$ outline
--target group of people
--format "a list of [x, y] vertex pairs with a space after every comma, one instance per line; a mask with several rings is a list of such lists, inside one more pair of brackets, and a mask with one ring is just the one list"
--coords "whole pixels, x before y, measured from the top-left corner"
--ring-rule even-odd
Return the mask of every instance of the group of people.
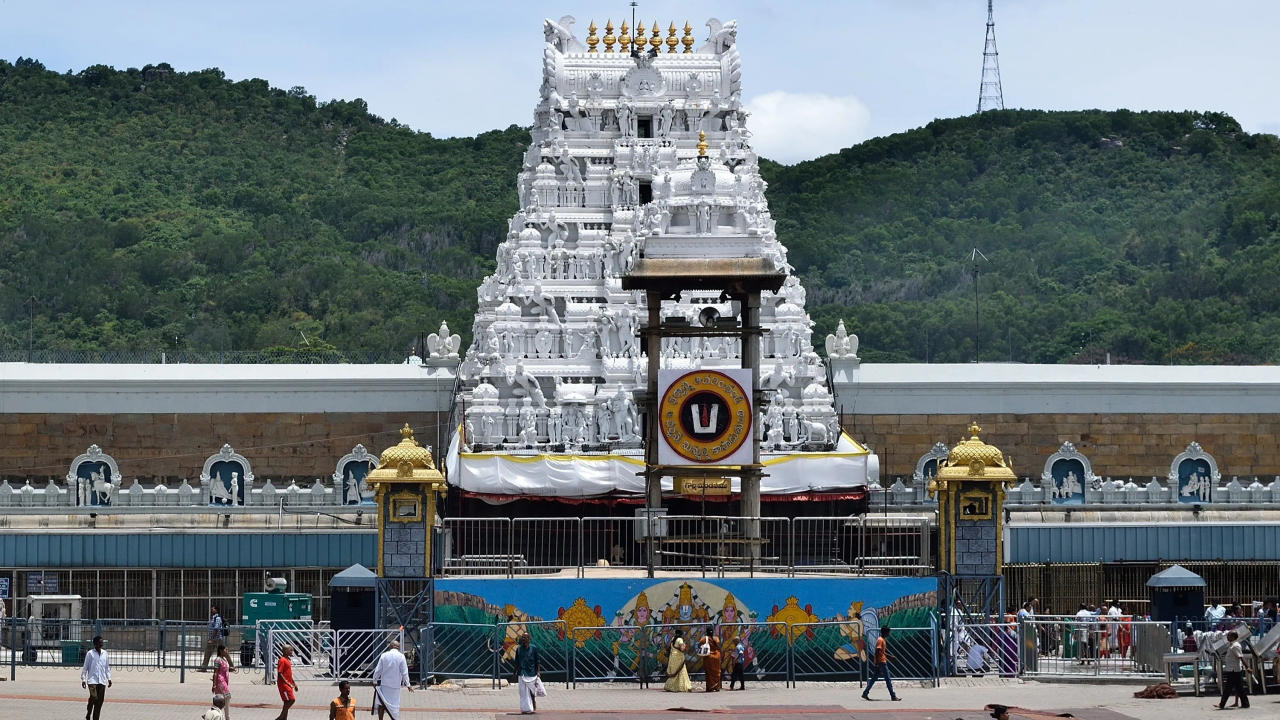
[[1128, 657], [1132, 643], [1132, 617], [1126, 613], [1118, 602], [1104, 599], [1099, 605], [1081, 604], [1075, 615], [1076, 619], [1074, 628], [1076, 655], [1082, 666], [1101, 659], [1112, 658], [1124, 659]]
[[[719, 638], [712, 633], [702, 637], [696, 650], [696, 656], [702, 659], [706, 693], [721, 691], [724, 678], [728, 676], [730, 692], [737, 683], [739, 690], [745, 690], [746, 647], [742, 639], [736, 639], [732, 647], [722, 651]], [[687, 669], [690, 656], [685, 638], [678, 635], [669, 647], [664, 690], [670, 692], [690, 692], [694, 689]]]

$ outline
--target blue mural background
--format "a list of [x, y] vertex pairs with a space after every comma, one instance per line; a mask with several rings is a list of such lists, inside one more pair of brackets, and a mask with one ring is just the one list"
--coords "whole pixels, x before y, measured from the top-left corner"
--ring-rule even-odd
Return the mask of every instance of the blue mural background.
[[515, 608], [526, 619], [555, 619], [581, 598], [592, 609], [599, 605], [601, 617], [612, 624], [619, 613], [626, 614], [643, 591], [655, 611], [687, 582], [703, 597], [718, 599], [727, 592], [760, 621], [786, 606], [789, 598], [795, 597], [799, 607], [818, 619], [830, 620], [847, 614], [852, 603], [862, 603], [863, 607], [888, 608], [916, 595], [921, 605], [936, 606], [937, 581], [932, 578], [891, 577], [886, 578], [777, 578], [659, 579], [612, 578], [592, 579], [483, 579], [473, 578], [436, 580], [438, 620], [441, 606], [452, 604], [439, 593], [454, 593], [480, 599], [490, 608]]

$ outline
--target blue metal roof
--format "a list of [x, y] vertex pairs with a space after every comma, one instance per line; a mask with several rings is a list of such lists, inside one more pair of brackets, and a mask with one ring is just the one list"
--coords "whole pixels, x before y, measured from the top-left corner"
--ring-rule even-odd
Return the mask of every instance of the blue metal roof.
[[271, 531], [263, 532], [232, 531], [97, 533], [73, 532], [10, 533], [0, 534], [0, 567], [180, 567], [184, 568], [345, 567], [358, 563], [372, 565], [377, 562], [377, 533], [366, 529], [334, 532]]
[[1007, 563], [1062, 563], [1186, 561], [1257, 561], [1280, 560], [1280, 523], [1187, 523], [1161, 524], [1078, 523], [1042, 525], [1008, 526]]

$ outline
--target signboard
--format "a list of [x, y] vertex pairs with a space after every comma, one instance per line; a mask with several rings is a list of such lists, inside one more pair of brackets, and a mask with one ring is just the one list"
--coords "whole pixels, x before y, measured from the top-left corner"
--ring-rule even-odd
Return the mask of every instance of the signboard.
[[27, 572], [27, 595], [54, 594], [59, 594], [59, 577], [57, 572], [52, 572], [37, 571], [37, 572]]
[[11, 578], [7, 576], [0, 576], [0, 600], [11, 599]]
[[730, 477], [676, 477], [674, 481], [676, 493], [694, 497], [709, 496], [729, 496], [732, 491]]
[[750, 371], [745, 369], [720, 370], [659, 370], [659, 465], [743, 465], [751, 463], [754, 410], [752, 406]]

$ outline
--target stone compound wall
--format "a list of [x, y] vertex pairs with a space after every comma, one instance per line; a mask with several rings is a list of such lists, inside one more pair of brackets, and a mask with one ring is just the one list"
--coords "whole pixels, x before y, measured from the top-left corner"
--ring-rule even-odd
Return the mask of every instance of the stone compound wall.
[[257, 480], [323, 480], [328, 483], [338, 460], [360, 443], [374, 456], [400, 440], [398, 430], [407, 422], [415, 429], [419, 442], [430, 446], [438, 462], [444, 452], [436, 446], [448, 443], [449, 428], [436, 426], [438, 422], [447, 422], [445, 413], [428, 412], [192, 413], [175, 414], [51, 414], [17, 413], [0, 414], [0, 479], [22, 482], [27, 478], [65, 478], [72, 460], [94, 443], [115, 458], [126, 483], [136, 477], [198, 480], [206, 459], [227, 443], [249, 460]]
[[1088, 457], [1097, 476], [1149, 480], [1152, 475], [1164, 479], [1174, 458], [1194, 440], [1216, 459], [1224, 482], [1233, 476], [1269, 478], [1280, 474], [1280, 414], [1207, 414], [1099, 413], [1095, 414], [1004, 414], [944, 415], [900, 414], [843, 414], [842, 425], [852, 437], [869, 445], [880, 457], [882, 483], [898, 476], [910, 479], [918, 459], [938, 441], [951, 446], [967, 435], [966, 428], [972, 420], [982, 426], [982, 440], [1000, 448], [1011, 460], [1018, 477], [1040, 478], [1045, 460], [1067, 440]]

